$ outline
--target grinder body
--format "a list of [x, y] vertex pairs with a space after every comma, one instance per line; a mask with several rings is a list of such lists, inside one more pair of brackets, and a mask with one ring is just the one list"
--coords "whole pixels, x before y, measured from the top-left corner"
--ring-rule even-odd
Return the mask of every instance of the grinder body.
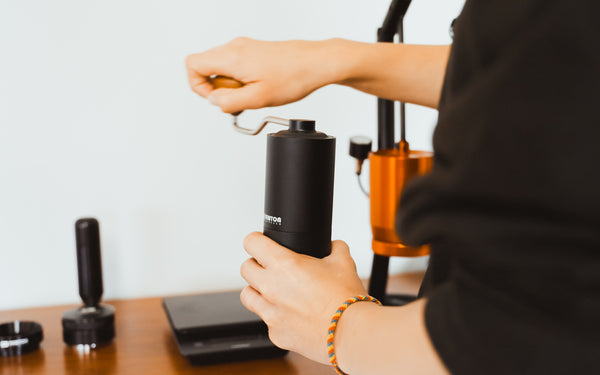
[[265, 191], [264, 234], [280, 244], [299, 253], [321, 258], [330, 255], [335, 157], [335, 138], [315, 130], [315, 122], [310, 120], [290, 120], [289, 129], [267, 135], [267, 153]]

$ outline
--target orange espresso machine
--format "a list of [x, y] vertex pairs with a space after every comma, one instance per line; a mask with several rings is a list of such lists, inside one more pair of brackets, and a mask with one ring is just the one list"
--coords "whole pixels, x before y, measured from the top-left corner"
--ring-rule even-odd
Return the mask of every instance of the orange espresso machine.
[[[370, 168], [370, 192], [366, 193], [370, 199], [370, 215], [373, 238], [372, 245], [374, 255], [368, 293], [389, 305], [401, 305], [414, 300], [416, 296], [396, 295], [386, 295], [386, 290], [390, 257], [421, 257], [429, 254], [429, 246], [413, 247], [405, 245], [395, 230], [396, 215], [401, 199], [401, 193], [407, 182], [430, 171], [433, 165], [433, 152], [411, 150], [405, 136], [405, 104], [400, 102], [400, 141], [395, 143], [395, 101], [378, 98], [378, 150], [371, 152], [371, 142], [368, 138], [360, 136], [352, 138], [350, 142], [350, 155], [357, 159], [357, 173], [359, 184], [363, 161], [368, 157]], [[393, 42], [396, 34], [400, 43], [403, 43], [403, 19], [411, 0], [392, 1], [383, 24], [378, 31], [378, 42]]]

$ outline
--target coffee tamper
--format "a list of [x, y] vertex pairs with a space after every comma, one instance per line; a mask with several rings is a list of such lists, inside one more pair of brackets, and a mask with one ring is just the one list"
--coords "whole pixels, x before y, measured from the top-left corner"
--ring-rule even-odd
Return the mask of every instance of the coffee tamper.
[[99, 304], [103, 291], [102, 270], [101, 263], [100, 246], [99, 223], [95, 218], [83, 218], [76, 221], [75, 225], [79, 290], [84, 306], [66, 311], [62, 316], [63, 340], [67, 345], [76, 346], [86, 351], [110, 342], [114, 337], [115, 333], [114, 326], [114, 306]]

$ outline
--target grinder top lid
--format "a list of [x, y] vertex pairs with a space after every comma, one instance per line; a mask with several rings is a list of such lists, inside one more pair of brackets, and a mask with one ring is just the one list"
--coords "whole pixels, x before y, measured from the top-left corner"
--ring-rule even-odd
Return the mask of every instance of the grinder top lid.
[[316, 123], [314, 120], [298, 119], [290, 119], [289, 122], [289, 131], [292, 132], [314, 132], [315, 130]]
[[286, 130], [282, 130], [276, 133], [270, 133], [269, 136], [288, 138], [320, 139], [331, 139], [335, 138], [324, 133], [316, 131], [315, 128], [316, 123], [314, 120], [300, 119], [289, 119], [289, 128]]
[[259, 126], [253, 129], [241, 127], [235, 122], [233, 123], [234, 127], [237, 131], [247, 135], [257, 135], [264, 129], [267, 124], [275, 124], [287, 127], [287, 130], [269, 134], [270, 136], [285, 137], [320, 138], [334, 139], [335, 138], [323, 133], [319, 132], [315, 130], [316, 123], [314, 120], [302, 119], [288, 119], [272, 116], [266, 116]]

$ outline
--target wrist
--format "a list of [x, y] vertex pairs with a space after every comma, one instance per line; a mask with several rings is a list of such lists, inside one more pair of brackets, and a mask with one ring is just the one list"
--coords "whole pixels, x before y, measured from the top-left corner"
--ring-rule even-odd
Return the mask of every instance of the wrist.
[[[384, 62], [391, 57], [386, 55], [390, 49], [382, 43], [366, 43], [337, 38], [324, 41], [328, 43], [328, 54], [326, 57], [330, 60], [331, 81], [330, 83], [342, 85], [360, 89], [364, 83], [376, 80], [381, 73], [382, 62]], [[394, 51], [399, 51], [402, 47], [399, 45], [394, 45]]]
[[319, 62], [324, 68], [324, 75], [325, 85], [332, 84], [340, 84], [353, 78], [355, 74], [354, 69], [355, 61], [353, 45], [357, 43], [341, 38], [332, 38], [321, 41], [319, 56], [317, 58]]
[[360, 353], [356, 353], [356, 339], [360, 340], [363, 333], [370, 321], [375, 318], [374, 315], [382, 307], [374, 303], [367, 301], [362, 301], [353, 304], [348, 307], [339, 319], [335, 335], [334, 342], [338, 366], [344, 373], [351, 373], [355, 365], [353, 361], [359, 360], [364, 357]]

